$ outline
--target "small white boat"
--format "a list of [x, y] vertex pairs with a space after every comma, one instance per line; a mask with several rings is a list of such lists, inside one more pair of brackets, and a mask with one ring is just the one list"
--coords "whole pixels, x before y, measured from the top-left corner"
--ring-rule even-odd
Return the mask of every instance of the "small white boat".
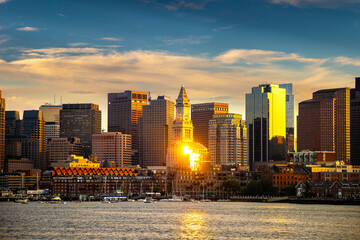
[[230, 202], [230, 199], [218, 199], [217, 202]]
[[26, 198], [24, 199], [17, 199], [16, 198], [15, 203], [19, 203], [26, 204], [28, 203], [28, 199]]
[[175, 196], [175, 194], [172, 198], [168, 199], [162, 199], [159, 201], [164, 202], [183, 202], [184, 200], [185, 199], [181, 196]]
[[153, 201], [152, 197], [148, 196], [147, 198], [146, 196], [144, 203], [152, 203]]

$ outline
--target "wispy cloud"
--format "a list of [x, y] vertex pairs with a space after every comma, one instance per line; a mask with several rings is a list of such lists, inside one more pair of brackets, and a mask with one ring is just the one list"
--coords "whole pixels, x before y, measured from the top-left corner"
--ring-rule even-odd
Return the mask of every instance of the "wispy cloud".
[[0, 44], [2, 44], [10, 40], [10, 37], [7, 35], [1, 34], [0, 37]]
[[163, 42], [167, 45], [183, 45], [187, 44], [191, 45], [195, 45], [203, 43], [211, 38], [210, 36], [188, 36], [190, 37], [180, 38], [175, 38], [161, 37], [157, 37], [157, 40], [159, 40]]
[[108, 37], [103, 37], [105, 38], [101, 38], [101, 40], [112, 41], [122, 41], [124, 40], [120, 38]]
[[0, 4], [2, 4], [8, 2], [10, 0], [0, 0]]
[[320, 59], [308, 58], [302, 57], [294, 53], [290, 53], [290, 54], [278, 51], [272, 51], [256, 49], [232, 49], [216, 57], [215, 60], [228, 64], [232, 64], [240, 62], [248, 64], [269, 64], [273, 62], [282, 61], [287, 61], [291, 60], [304, 63], [323, 63], [327, 59]]
[[68, 43], [69, 46], [75, 47], [88, 45], [88, 43], [81, 42], [77, 42], [75, 43]]
[[239, 24], [235, 24], [231, 25], [225, 26], [214, 28], [213, 31], [215, 32], [219, 32], [225, 30], [231, 29], [237, 26]]
[[67, 15], [60, 13], [56, 14], [61, 17], [67, 17]]
[[360, 58], [354, 59], [355, 58], [342, 57], [338, 57], [334, 59], [334, 63], [335, 62], [339, 63], [343, 65], [347, 65], [360, 66]]
[[360, 0], [268, 0], [271, 2], [275, 4], [279, 4], [290, 5], [296, 7], [313, 7], [311, 6], [326, 8], [335, 8], [339, 7], [355, 5], [360, 4]]
[[37, 31], [40, 29], [33, 27], [24, 27], [20, 28], [17, 28], [18, 31]]
[[189, 9], [200, 10], [204, 9], [205, 5], [209, 2], [211, 2], [211, 0], [195, 0], [197, 1], [191, 0], [193, 1], [185, 0], [178, 0], [170, 1], [166, 3], [164, 3], [158, 0], [142, 0], [142, 2], [152, 4], [165, 8], [170, 11], [175, 11], [180, 9], [184, 9], [188, 8]]

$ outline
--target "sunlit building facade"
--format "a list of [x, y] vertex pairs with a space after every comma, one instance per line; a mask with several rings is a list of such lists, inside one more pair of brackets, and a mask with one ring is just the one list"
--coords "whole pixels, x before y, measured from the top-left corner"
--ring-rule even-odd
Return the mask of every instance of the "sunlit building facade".
[[63, 104], [63, 108], [60, 112], [60, 137], [71, 138], [80, 138], [82, 143], [84, 147], [82, 156], [83, 155], [86, 157], [90, 156], [91, 153], [92, 135], [101, 133], [101, 112], [99, 109], [99, 105], [90, 103], [84, 103], [82, 104]]
[[280, 161], [286, 159], [285, 152], [286, 154], [286, 90], [274, 84], [267, 84], [252, 88], [252, 93], [246, 95], [246, 117], [248, 144], [248, 153], [250, 168], [255, 169], [259, 166], [270, 161]]
[[292, 83], [289, 83], [285, 84], [280, 84], [279, 87], [282, 88], [286, 89], [286, 151], [288, 152], [292, 152], [296, 151], [295, 146], [295, 128], [294, 107], [295, 107], [294, 102], [293, 87]]
[[114, 93], [108, 93], [108, 132], [120, 132], [124, 134], [131, 134], [132, 138], [132, 164], [135, 165], [139, 164], [139, 158], [138, 153], [139, 145], [138, 120], [142, 115], [142, 107], [148, 104], [148, 93], [139, 91], [124, 91], [126, 92]]
[[116, 167], [121, 167], [128, 166], [132, 165], [131, 158], [131, 134], [123, 134], [120, 132], [105, 132], [107, 133], [95, 134], [92, 137], [92, 152], [100, 161], [107, 160], [116, 163]]
[[60, 137], [60, 110], [62, 109], [62, 105], [54, 105], [46, 104], [41, 106], [40, 105], [39, 111], [40, 109], [43, 113], [43, 117], [45, 122], [45, 137], [47, 143], [50, 138], [56, 138]]
[[193, 133], [194, 137], [194, 141], [201, 143], [203, 145], [208, 148], [209, 124], [209, 122], [212, 118], [214, 114], [223, 114], [228, 113], [228, 104], [226, 103], [210, 102], [212, 103], [208, 103], [192, 104], [191, 107], [191, 119], [193, 123], [194, 128]]
[[1, 95], [1, 89], [0, 92], [0, 172], [4, 171], [5, 152], [5, 100]]
[[174, 102], [169, 99], [171, 98], [164, 96], [158, 96], [157, 100], [151, 100], [149, 104], [144, 106], [142, 115], [139, 119], [139, 158], [141, 167], [154, 166], [166, 166], [166, 158], [167, 150], [171, 145], [173, 141], [172, 131], [174, 119]]
[[313, 99], [307, 100], [299, 103], [298, 130], [298, 151], [306, 150], [315, 151], [335, 151], [337, 161], [343, 161], [349, 164], [350, 162], [350, 88], [339, 88], [337, 89], [330, 89], [320, 90], [313, 93]]
[[244, 120], [242, 120], [242, 115], [238, 114], [232, 114], [218, 114], [214, 115], [212, 120], [210, 120], [209, 125], [209, 147], [210, 159], [211, 165], [227, 165], [248, 166], [247, 147], [247, 131]]

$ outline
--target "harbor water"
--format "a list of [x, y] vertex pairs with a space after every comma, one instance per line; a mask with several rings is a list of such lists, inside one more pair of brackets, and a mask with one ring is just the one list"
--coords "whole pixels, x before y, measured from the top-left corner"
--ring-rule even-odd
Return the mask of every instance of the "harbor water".
[[27, 204], [21, 204], [10, 202], [0, 202], [0, 239], [154, 239], [360, 239], [360, 206], [318, 205], [309, 205], [278, 203], [215, 202], [200, 203], [184, 202], [160, 202], [154, 203], [132, 202], [123, 202], [106, 204], [99, 202], [85, 202], [81, 203], [71, 202], [64, 204], [38, 204], [34, 202]]

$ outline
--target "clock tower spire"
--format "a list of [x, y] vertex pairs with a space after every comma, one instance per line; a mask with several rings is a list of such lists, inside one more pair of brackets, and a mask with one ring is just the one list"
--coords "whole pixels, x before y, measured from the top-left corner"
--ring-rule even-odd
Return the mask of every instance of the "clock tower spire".
[[190, 111], [190, 100], [189, 100], [185, 90], [184, 86], [182, 86], [179, 93], [178, 97], [176, 100], [176, 118], [173, 125], [173, 133], [174, 139], [175, 141], [188, 142], [193, 142], [193, 125], [191, 120]]

